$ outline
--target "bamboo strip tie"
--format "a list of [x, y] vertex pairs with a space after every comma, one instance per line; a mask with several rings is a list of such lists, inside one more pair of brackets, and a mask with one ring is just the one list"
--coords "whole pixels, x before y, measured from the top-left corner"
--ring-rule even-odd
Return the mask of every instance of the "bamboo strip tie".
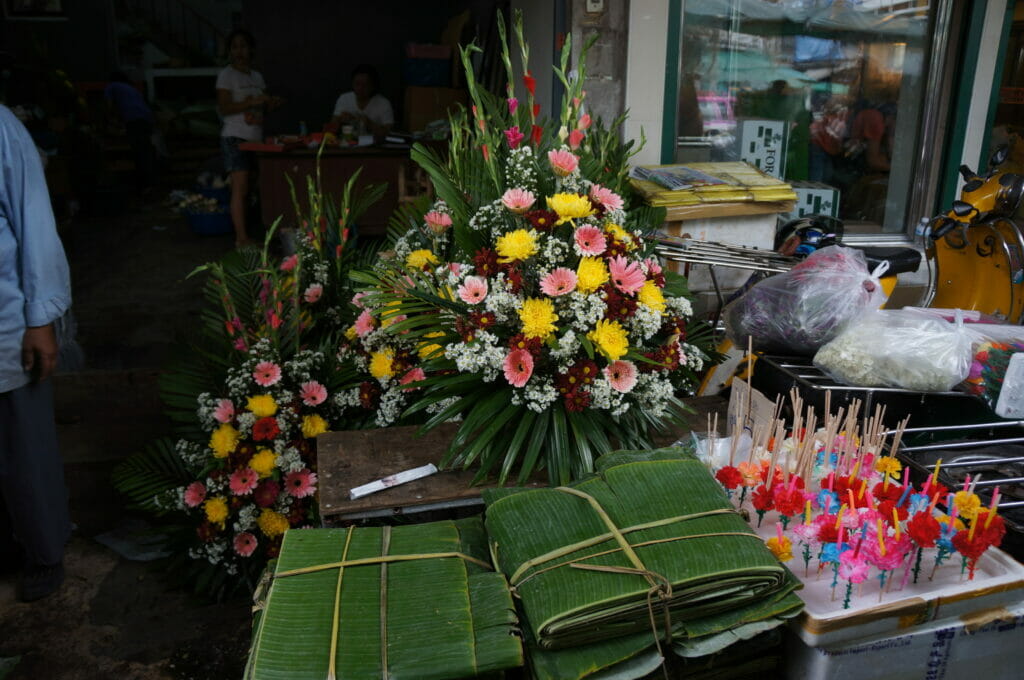
[[[329, 654], [328, 680], [335, 680], [336, 676], [337, 643], [340, 620], [340, 598], [344, 571], [344, 567], [340, 567], [338, 573], [332, 616], [332, 629]], [[346, 560], [349, 548], [354, 531], [354, 527], [349, 527], [347, 533], [342, 555], [342, 564]]]
[[[380, 654], [382, 662], [382, 680], [389, 680], [388, 665], [387, 615], [387, 562], [381, 562], [380, 585]], [[382, 533], [381, 557], [386, 557], [390, 547], [391, 529], [390, 525], [384, 525]]]

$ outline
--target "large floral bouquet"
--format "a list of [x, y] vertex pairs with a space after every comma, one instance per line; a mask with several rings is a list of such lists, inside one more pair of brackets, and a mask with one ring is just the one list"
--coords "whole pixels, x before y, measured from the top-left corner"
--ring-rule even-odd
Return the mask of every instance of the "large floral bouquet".
[[[340, 394], [336, 402], [347, 409], [372, 409], [380, 427], [425, 412], [427, 429], [454, 418], [462, 422], [445, 462], [466, 465], [479, 462], [481, 478], [496, 468], [502, 482], [517, 468], [520, 482], [541, 464], [553, 482], [562, 483], [591, 471], [593, 458], [613, 446], [647, 447], [651, 428], [661, 427], [682, 408], [676, 393], [692, 388], [706, 354], [688, 340], [691, 310], [684, 281], [661, 268], [642, 236], [660, 224], [664, 212], [629, 205], [626, 165], [631, 148], [593, 122], [583, 109], [582, 77], [566, 78], [567, 42], [559, 75], [567, 91], [559, 124], [540, 122], [528, 71], [523, 81], [530, 100], [521, 107], [510, 85], [504, 100], [482, 93], [472, 79], [468, 49], [462, 52], [474, 104], [472, 121], [457, 117], [447, 161], [417, 147], [413, 154], [431, 175], [439, 198], [419, 223], [395, 240], [390, 255], [370, 273], [352, 275], [367, 286], [354, 300], [361, 309], [357, 321], [348, 331], [339, 355], [367, 375], [361, 384]], [[525, 65], [528, 56], [518, 20], [516, 26]], [[507, 46], [503, 53], [510, 83], [514, 83]]]

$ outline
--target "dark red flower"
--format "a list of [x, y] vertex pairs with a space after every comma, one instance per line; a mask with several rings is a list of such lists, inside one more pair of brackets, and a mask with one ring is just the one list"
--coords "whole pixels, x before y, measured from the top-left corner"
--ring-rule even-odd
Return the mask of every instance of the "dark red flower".
[[606, 303], [606, 312], [605, 316], [609, 320], [621, 321], [629, 319], [635, 314], [637, 307], [637, 302], [634, 298], [620, 294], [619, 292], [613, 289], [606, 289], [605, 301]]
[[530, 223], [533, 227], [539, 231], [545, 232], [549, 232], [553, 230], [558, 219], [558, 215], [554, 212], [549, 210], [538, 209], [525, 213], [524, 216]]
[[721, 468], [715, 475], [716, 479], [727, 489], [736, 489], [742, 481], [742, 476], [736, 467], [728, 465]]
[[523, 276], [521, 271], [517, 265], [510, 264], [505, 266], [506, 275], [512, 294], [518, 294], [521, 290], [523, 286]]
[[265, 553], [268, 558], [275, 558], [280, 554], [281, 541], [280, 537], [276, 537], [267, 543], [266, 544]]
[[678, 334], [680, 341], [685, 341], [687, 334], [687, 322], [685, 318], [673, 315], [665, 317], [660, 331], [667, 334]]
[[234, 451], [230, 453], [228, 457], [229, 467], [234, 469], [239, 468], [246, 467], [248, 463], [256, 451], [254, 446], [248, 442], [238, 444]]
[[302, 525], [308, 520], [308, 512], [304, 503], [300, 500], [296, 500], [287, 514], [287, 516], [290, 526], [295, 527]]
[[469, 317], [469, 323], [481, 330], [493, 327], [496, 321], [496, 317], [494, 313], [490, 312], [472, 312]]
[[205, 543], [211, 542], [215, 538], [219, 528], [214, 524], [208, 521], [203, 521], [196, 529], [198, 538]]
[[275, 481], [271, 479], [265, 479], [259, 483], [257, 487], [253, 492], [253, 499], [257, 506], [264, 508], [270, 507], [274, 505], [280, 493], [280, 485]]
[[376, 410], [380, 394], [379, 389], [373, 382], [365, 381], [360, 384], [359, 396], [361, 405], [368, 410]]
[[578, 388], [565, 394], [565, 405], [567, 410], [571, 412], [581, 412], [588, 408], [591, 402], [591, 396], [589, 392]]
[[626, 244], [617, 240], [609, 238], [607, 240], [607, 244], [605, 252], [603, 255], [606, 259], [618, 256], [628, 257], [629, 253], [629, 250]]
[[543, 128], [538, 125], [533, 125], [531, 132], [531, 138], [534, 144], [535, 145], [539, 145], [542, 139], [543, 132]]
[[523, 76], [523, 83], [529, 94], [533, 95], [535, 94], [536, 82], [532, 76], [530, 71], [527, 71]]
[[524, 349], [531, 353], [535, 359], [540, 356], [543, 346], [543, 344], [540, 338], [530, 338], [521, 333], [510, 337], [508, 345], [509, 349]]
[[476, 327], [467, 319], [463, 317], [457, 317], [455, 321], [455, 330], [464, 343], [472, 342], [475, 338]]
[[253, 425], [252, 436], [255, 441], [270, 441], [277, 437], [280, 433], [280, 429], [274, 416], [257, 419]]
[[475, 274], [479, 276], [488, 277], [497, 273], [500, 269], [498, 263], [498, 257], [496, 252], [488, 248], [480, 248], [474, 255], [472, 259]]
[[576, 362], [569, 370], [569, 375], [576, 378], [577, 384], [587, 386], [591, 385], [599, 374], [599, 369], [597, 365], [594, 361], [587, 359], [583, 359]]

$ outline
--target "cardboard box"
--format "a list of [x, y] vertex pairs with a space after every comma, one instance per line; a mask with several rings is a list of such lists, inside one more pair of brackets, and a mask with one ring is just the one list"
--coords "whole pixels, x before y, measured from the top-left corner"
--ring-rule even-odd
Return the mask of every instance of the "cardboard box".
[[738, 119], [737, 124], [739, 147], [739, 158], [769, 175], [781, 179], [785, 177], [786, 154], [788, 142], [788, 122], [779, 120], [747, 119]]
[[438, 87], [406, 86], [404, 98], [405, 128], [409, 131], [417, 131], [425, 129], [427, 124], [437, 119], [447, 119], [449, 113], [456, 104], [467, 105], [467, 96], [465, 90], [454, 88]]
[[828, 215], [834, 217], [838, 217], [838, 213], [840, 198], [840, 191], [836, 188], [819, 182], [803, 181], [791, 181], [790, 183], [798, 197], [793, 210], [781, 216], [788, 220], [812, 214]]

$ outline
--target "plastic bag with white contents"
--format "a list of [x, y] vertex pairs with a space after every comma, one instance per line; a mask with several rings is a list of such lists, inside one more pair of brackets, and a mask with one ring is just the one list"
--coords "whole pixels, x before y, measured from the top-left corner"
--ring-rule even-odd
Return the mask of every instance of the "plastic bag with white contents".
[[727, 334], [736, 346], [747, 347], [749, 337], [754, 349], [782, 354], [812, 355], [817, 349], [837, 335], [855, 319], [885, 303], [886, 296], [878, 279], [888, 266], [886, 262], [873, 272], [868, 272], [865, 254], [859, 250], [837, 246], [830, 246], [816, 251], [788, 272], [770, 277], [756, 284], [746, 293], [727, 307], [724, 312]]
[[923, 392], [948, 392], [968, 376], [972, 359], [972, 344], [981, 337], [959, 318], [953, 323], [913, 310], [895, 310], [878, 310], [862, 318], [820, 349], [814, 357], [814, 364], [840, 383], [865, 387], [891, 387]]

